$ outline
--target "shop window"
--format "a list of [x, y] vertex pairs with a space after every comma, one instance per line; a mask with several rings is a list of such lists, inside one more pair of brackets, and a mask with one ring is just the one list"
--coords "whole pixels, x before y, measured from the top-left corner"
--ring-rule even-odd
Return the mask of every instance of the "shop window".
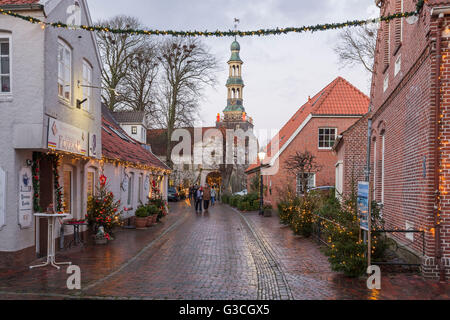
[[73, 181], [73, 170], [69, 168], [64, 168], [63, 180], [63, 195], [64, 213], [71, 214], [73, 213], [72, 207]]
[[0, 70], [0, 80], [1, 82], [0, 93], [11, 93], [11, 68], [10, 47], [11, 39], [9, 35], [0, 34], [0, 63], [1, 61]]
[[87, 200], [90, 197], [94, 196], [95, 192], [95, 172], [94, 170], [90, 170], [87, 174]]

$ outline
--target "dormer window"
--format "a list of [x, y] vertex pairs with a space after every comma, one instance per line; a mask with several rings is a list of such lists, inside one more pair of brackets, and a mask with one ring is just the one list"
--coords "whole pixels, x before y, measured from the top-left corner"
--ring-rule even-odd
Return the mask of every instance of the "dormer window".
[[132, 128], [132, 134], [135, 135], [137, 134], [137, 126], [132, 126], [131, 130]]

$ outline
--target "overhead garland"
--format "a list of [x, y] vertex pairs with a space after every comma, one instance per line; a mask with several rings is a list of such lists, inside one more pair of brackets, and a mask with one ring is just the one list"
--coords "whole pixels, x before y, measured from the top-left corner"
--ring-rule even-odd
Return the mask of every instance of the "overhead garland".
[[320, 24], [308, 26], [270, 29], [262, 29], [250, 31], [230, 31], [185, 31], [142, 29], [133, 29], [129, 28], [125, 29], [113, 28], [95, 25], [94, 26], [80, 25], [78, 26], [70, 25], [60, 22], [46, 22], [31, 16], [25, 16], [9, 10], [0, 9], [1, 14], [19, 18], [34, 24], [40, 24], [43, 28], [47, 27], [73, 29], [76, 30], [84, 30], [94, 32], [103, 32], [117, 34], [152, 35], [190, 37], [231, 37], [238, 36], [242, 37], [251, 36], [262, 36], [288, 34], [293, 32], [298, 33], [322, 31], [338, 29], [349, 27], [361, 26], [366, 24], [375, 23], [413, 16], [418, 14], [424, 6], [425, 0], [420, 0], [417, 4], [417, 11], [405, 12], [397, 13], [377, 18], [365, 20], [355, 20], [338, 23], [334, 23]]

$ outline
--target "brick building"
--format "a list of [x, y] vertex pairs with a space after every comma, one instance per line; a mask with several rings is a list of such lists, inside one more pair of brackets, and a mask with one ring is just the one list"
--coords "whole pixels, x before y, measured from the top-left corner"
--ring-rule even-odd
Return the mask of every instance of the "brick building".
[[[422, 260], [423, 271], [425, 275], [443, 278], [450, 273], [450, 225], [449, 167], [448, 156], [450, 152], [448, 145], [450, 137], [450, 102], [449, 98], [450, 62], [448, 56], [449, 41], [450, 1], [426, 0], [417, 17], [404, 18], [381, 23], [378, 35], [371, 95], [373, 129], [371, 133], [372, 145], [371, 155], [372, 171], [371, 181], [375, 200], [383, 205], [383, 215], [387, 229], [412, 230], [425, 230], [425, 256], [422, 255], [422, 238], [420, 234], [408, 233], [394, 233], [393, 237]], [[378, 1], [383, 16], [397, 12], [416, 10], [417, 1], [409, 0]]]
[[[319, 172], [312, 172], [308, 174], [308, 187], [333, 186], [335, 182], [335, 176], [337, 157], [332, 148], [338, 135], [346, 130], [368, 112], [369, 98], [344, 79], [339, 76], [300, 108], [265, 148], [268, 156], [264, 161], [263, 169], [264, 183], [267, 188], [265, 199], [276, 205], [289, 186], [291, 192], [301, 194], [302, 190], [299, 177], [295, 177], [285, 167], [286, 160], [298, 151], [308, 151], [315, 155], [317, 163], [323, 167]], [[246, 171], [249, 185], [260, 170], [259, 163], [249, 167]]]

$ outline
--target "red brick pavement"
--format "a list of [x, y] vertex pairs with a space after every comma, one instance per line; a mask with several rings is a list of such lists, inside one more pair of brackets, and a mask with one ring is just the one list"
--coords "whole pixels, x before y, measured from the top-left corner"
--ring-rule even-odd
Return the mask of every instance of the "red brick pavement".
[[58, 261], [67, 260], [79, 265], [82, 271], [82, 291], [70, 292], [66, 287], [67, 276], [64, 269], [59, 270], [48, 268], [29, 270], [26, 266], [18, 270], [0, 270], [0, 299], [132, 298], [137, 299], [361, 299], [450, 299], [449, 285], [425, 280], [416, 275], [383, 275], [381, 292], [367, 290], [364, 279], [349, 279], [332, 271], [326, 259], [315, 242], [297, 237], [287, 228], [280, 225], [276, 217], [264, 218], [254, 213], [242, 214], [228, 207], [219, 205], [210, 209], [208, 213], [198, 215], [183, 203], [172, 205], [171, 214], [159, 225], [148, 230], [122, 230], [118, 232], [114, 241], [106, 246], [89, 246], [83, 249], [72, 250], [56, 256]]

